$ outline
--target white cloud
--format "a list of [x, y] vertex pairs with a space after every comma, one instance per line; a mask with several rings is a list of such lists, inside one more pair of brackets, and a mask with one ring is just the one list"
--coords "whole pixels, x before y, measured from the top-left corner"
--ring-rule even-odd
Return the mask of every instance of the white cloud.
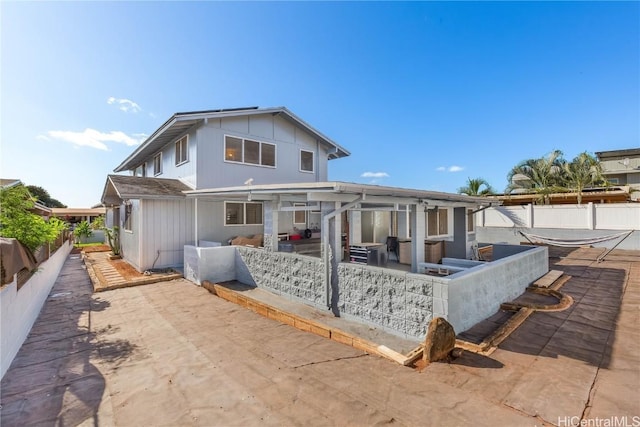
[[450, 172], [459, 172], [465, 169], [464, 168], [460, 166], [454, 165], [448, 167], [442, 166], [436, 168], [436, 171], [443, 172], [447, 171]]
[[[146, 138], [135, 138], [120, 131], [112, 131], [107, 133], [88, 128], [81, 132], [56, 130], [47, 132], [46, 135], [39, 135], [37, 139], [47, 139], [49, 138], [69, 142], [77, 146], [85, 146], [105, 151], [108, 151], [109, 149], [106, 143], [121, 143], [131, 147], [139, 144]], [[135, 134], [139, 136], [144, 134]]]
[[135, 102], [128, 99], [120, 99], [113, 97], [109, 97], [106, 102], [111, 105], [115, 105], [122, 111], [128, 113], [128, 112], [135, 113], [142, 111], [141, 107]]
[[365, 172], [361, 174], [361, 177], [368, 178], [385, 178], [389, 177], [389, 174], [385, 172]]

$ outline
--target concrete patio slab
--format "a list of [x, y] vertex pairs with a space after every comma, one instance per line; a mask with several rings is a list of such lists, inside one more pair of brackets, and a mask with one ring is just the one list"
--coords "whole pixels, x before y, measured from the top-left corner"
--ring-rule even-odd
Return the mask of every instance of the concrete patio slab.
[[[640, 252], [614, 251], [602, 264], [594, 261], [601, 251], [581, 249], [550, 257], [552, 269], [570, 269], [573, 277], [562, 288], [577, 301], [570, 311], [551, 313], [536, 312], [489, 357], [467, 353], [450, 363], [433, 363], [420, 372], [321, 337], [292, 328], [225, 301], [182, 279], [92, 294], [92, 285], [80, 260], [69, 258], [34, 328], [1, 383], [1, 425], [368, 425], [396, 423], [402, 425], [565, 425], [562, 420], [583, 421], [639, 416], [640, 352], [638, 348], [638, 307]], [[584, 295], [601, 295], [607, 303], [599, 305]]]

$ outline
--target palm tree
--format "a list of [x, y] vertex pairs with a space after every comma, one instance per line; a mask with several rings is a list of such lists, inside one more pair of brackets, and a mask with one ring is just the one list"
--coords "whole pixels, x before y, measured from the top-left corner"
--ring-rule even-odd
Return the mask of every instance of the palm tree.
[[460, 194], [465, 194], [471, 196], [484, 196], [492, 194], [494, 192], [492, 188], [485, 179], [481, 178], [476, 178], [474, 179], [468, 178], [467, 183], [464, 187], [461, 187], [456, 191]]
[[560, 150], [555, 150], [546, 156], [538, 159], [530, 159], [522, 161], [511, 170], [508, 175], [509, 184], [506, 191], [510, 193], [517, 189], [522, 189], [531, 191], [537, 193], [544, 204], [548, 204], [550, 199], [549, 195], [556, 192], [564, 191], [563, 180], [565, 160], [562, 158], [563, 154]]
[[602, 172], [602, 168], [599, 161], [592, 155], [586, 152], [582, 152], [569, 163], [564, 163], [564, 172], [565, 184], [567, 188], [576, 192], [578, 205], [582, 203], [582, 193], [584, 189], [601, 184], [605, 181]]

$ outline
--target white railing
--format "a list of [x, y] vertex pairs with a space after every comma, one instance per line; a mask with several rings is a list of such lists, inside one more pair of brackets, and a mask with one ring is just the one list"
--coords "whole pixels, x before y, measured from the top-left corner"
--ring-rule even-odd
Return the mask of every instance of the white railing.
[[634, 203], [598, 204], [589, 203], [581, 205], [538, 205], [504, 206], [489, 208], [476, 214], [476, 224], [481, 227], [520, 228], [547, 228], [570, 229], [599, 230], [640, 230], [640, 204]]

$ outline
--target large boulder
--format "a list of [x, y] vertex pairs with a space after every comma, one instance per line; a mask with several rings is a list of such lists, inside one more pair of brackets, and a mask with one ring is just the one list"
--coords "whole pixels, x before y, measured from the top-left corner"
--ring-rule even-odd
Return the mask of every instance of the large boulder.
[[441, 317], [438, 317], [431, 320], [428, 329], [424, 345], [423, 360], [428, 363], [447, 359], [450, 353], [455, 347], [456, 338], [454, 329], [451, 324]]

